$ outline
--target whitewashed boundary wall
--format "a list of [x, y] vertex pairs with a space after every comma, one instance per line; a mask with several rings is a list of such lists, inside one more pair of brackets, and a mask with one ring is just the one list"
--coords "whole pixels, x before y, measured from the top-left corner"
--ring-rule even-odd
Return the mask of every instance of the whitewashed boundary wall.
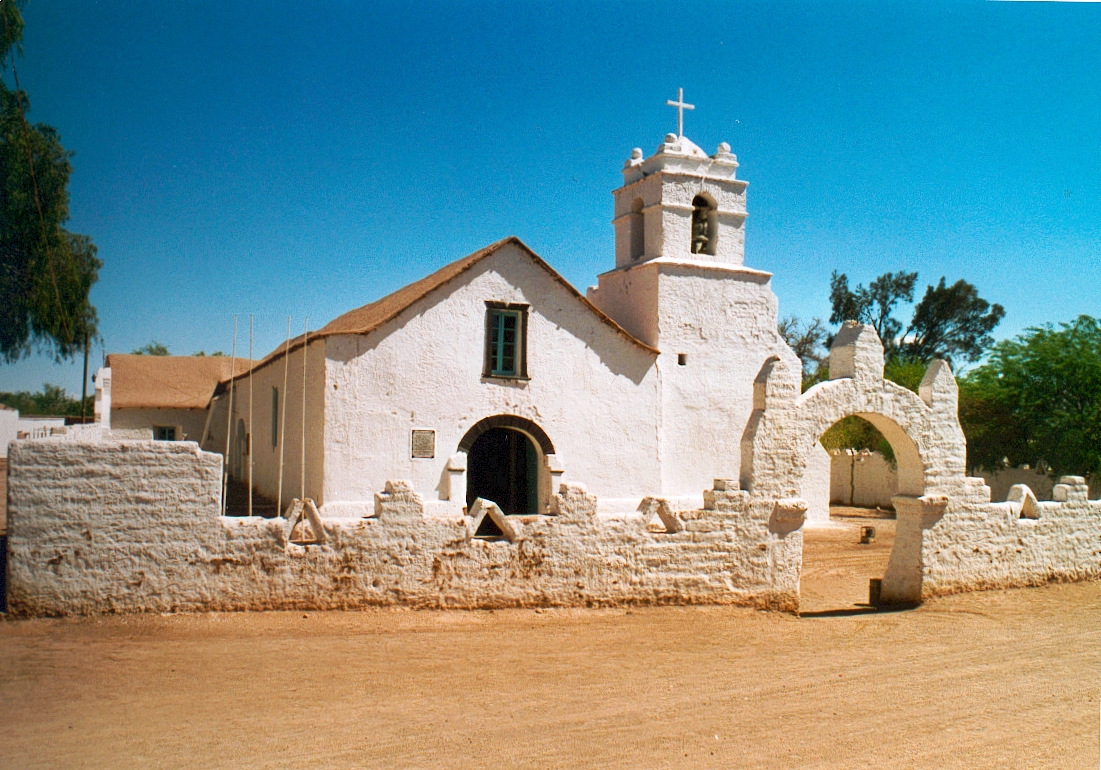
[[935, 514], [923, 522], [924, 598], [963, 591], [1039, 585], [1048, 583], [1101, 579], [1101, 501], [1089, 501], [1087, 484], [1082, 477], [1064, 476], [1053, 490], [1054, 502], [1038, 502], [1028, 486], [1020, 485], [1010, 489], [1008, 502], [977, 504], [958, 503], [949, 505], [941, 518]]
[[810, 504], [798, 495], [820, 434], [839, 419], [855, 413], [874, 423], [892, 444], [900, 467], [896, 542], [882, 583], [885, 603], [908, 604], [949, 592], [1101, 578], [1101, 501], [1089, 501], [1084, 479], [1066, 476], [1053, 490], [1054, 502], [1039, 502], [1025, 485], [1013, 488], [1006, 503], [991, 503], [989, 486], [964, 475], [964, 445], [956, 413], [957, 385], [946, 363], [933, 363], [917, 395], [882, 379], [882, 347], [872, 328], [846, 324], [831, 352], [831, 379], [800, 395], [798, 370], [779, 357], [767, 363], [754, 384], [754, 412], [742, 439], [743, 491], [732, 479], [704, 492], [704, 509], [680, 510], [664, 498], [646, 497], [636, 514], [616, 519], [598, 515], [596, 498], [579, 486], [563, 484], [551, 503], [551, 515], [506, 518], [488, 509], [507, 537], [493, 541], [476, 538], [477, 516], [433, 513], [408, 482], [387, 482], [369, 517], [307, 520], [220, 518], [221, 458], [189, 442], [138, 441], [57, 439], [14, 441], [9, 452], [8, 586], [10, 611], [21, 615], [188, 610], [337, 609], [382, 605], [425, 607], [496, 607], [711, 603], [798, 610], [803, 528]]
[[[831, 450], [830, 502], [835, 504], [887, 508], [893, 507], [891, 500], [898, 491], [897, 470], [880, 452], [845, 450]], [[1028, 486], [1040, 501], [1051, 500], [1053, 488], [1059, 481], [1043, 471], [1024, 467], [1001, 469], [993, 472], [980, 469], [977, 473], [991, 490], [991, 501], [1004, 503], [1012, 487], [1022, 484]], [[1101, 497], [1101, 476], [1086, 477], [1090, 499]]]
[[[1021, 467], [1019, 468], [1005, 468], [994, 471], [981, 470], [977, 472], [991, 489], [991, 499], [996, 502], [1006, 501], [1010, 491], [1015, 485], [1027, 485], [1041, 501], [1053, 499], [1053, 489], [1058, 480], [1046, 473], [1032, 468]], [[1090, 499], [1101, 498], [1101, 475], [1094, 474], [1086, 477]]]
[[9, 608], [16, 615], [53, 615], [116, 612], [293, 609], [338, 609], [397, 604], [418, 607], [499, 607], [690, 603], [737, 604], [794, 611], [798, 605], [798, 573], [801, 556], [800, 510], [793, 520], [721, 482], [705, 494], [706, 510], [676, 511], [664, 499], [647, 498], [639, 514], [623, 519], [603, 519], [596, 514], [596, 499], [577, 486], [562, 485], [550, 516], [508, 517], [511, 540], [489, 541], [473, 537], [477, 522], [467, 515], [430, 517], [421, 499], [406, 482], [388, 482], [370, 518], [320, 520], [321, 532], [306, 530], [316, 544], [296, 544], [287, 519], [220, 518], [221, 457], [187, 442], [39, 442], [19, 442], [10, 455]]

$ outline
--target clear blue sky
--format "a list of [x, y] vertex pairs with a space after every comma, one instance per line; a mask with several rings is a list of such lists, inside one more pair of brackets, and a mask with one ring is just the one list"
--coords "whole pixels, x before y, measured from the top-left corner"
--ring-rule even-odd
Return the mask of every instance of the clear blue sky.
[[[257, 357], [282, 341], [287, 315], [316, 327], [508, 234], [520, 237], [582, 290], [613, 264], [612, 192], [633, 146], [651, 153], [677, 118], [665, 102], [681, 86], [697, 110], [686, 114], [685, 134], [707, 150], [729, 141], [748, 188], [747, 265], [772, 271], [783, 315], [828, 316], [828, 279], [836, 269], [863, 283], [888, 270], [917, 270], [921, 289], [943, 276], [973, 281], [983, 297], [1008, 309], [998, 337], [1101, 310], [1101, 4], [968, 2], [549, 3], [545, 2], [118, 2], [29, 0], [20, 77], [32, 103], [31, 119], [55, 126], [74, 155], [70, 229], [91, 235], [105, 264], [93, 293], [107, 352], [127, 352], [155, 338], [178, 354], [231, 349], [233, 313], [243, 318], [238, 350], [247, 345], [247, 314], [255, 313]], [[42, 356], [0, 367], [0, 390], [36, 389], [47, 380], [79, 393], [81, 364], [55, 366]]]

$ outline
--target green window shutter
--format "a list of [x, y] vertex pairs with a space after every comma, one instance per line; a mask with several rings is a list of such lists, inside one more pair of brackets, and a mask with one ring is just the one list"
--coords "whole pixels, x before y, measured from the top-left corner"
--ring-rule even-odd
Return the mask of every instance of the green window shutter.
[[490, 321], [490, 372], [496, 376], [517, 376], [520, 356], [520, 315], [519, 311], [492, 310]]

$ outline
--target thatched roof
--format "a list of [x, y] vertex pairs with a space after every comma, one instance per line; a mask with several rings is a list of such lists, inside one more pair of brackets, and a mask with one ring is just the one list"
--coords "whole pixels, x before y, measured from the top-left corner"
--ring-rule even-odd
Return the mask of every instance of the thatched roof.
[[[231, 376], [231, 358], [216, 356], [159, 356], [124, 354], [109, 354], [106, 361], [112, 375], [111, 394], [112, 408], [179, 408], [206, 409], [217, 383]], [[250, 362], [246, 359], [234, 359], [236, 377], [248, 371]]]
[[[481, 261], [508, 245], [515, 246], [546, 271], [580, 301], [582, 305], [631, 343], [655, 354], [660, 351], [637, 339], [592, 303], [517, 237], [510, 236], [447, 265], [431, 274], [376, 301], [345, 313], [318, 330], [309, 332], [309, 341], [328, 336], [350, 334], [366, 334], [380, 327], [432, 292], [458, 277]], [[300, 335], [282, 344], [255, 365], [258, 369], [282, 357], [286, 353], [302, 346], [304, 335]], [[223, 380], [229, 379], [227, 373]]]

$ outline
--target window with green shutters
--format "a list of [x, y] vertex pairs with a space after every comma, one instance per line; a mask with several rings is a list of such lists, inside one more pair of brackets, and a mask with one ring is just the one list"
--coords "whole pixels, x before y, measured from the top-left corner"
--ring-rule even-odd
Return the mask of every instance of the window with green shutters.
[[526, 378], [526, 353], [525, 349], [526, 323], [526, 306], [505, 305], [494, 303], [487, 303], [486, 356], [485, 375], [493, 377], [518, 378]]

